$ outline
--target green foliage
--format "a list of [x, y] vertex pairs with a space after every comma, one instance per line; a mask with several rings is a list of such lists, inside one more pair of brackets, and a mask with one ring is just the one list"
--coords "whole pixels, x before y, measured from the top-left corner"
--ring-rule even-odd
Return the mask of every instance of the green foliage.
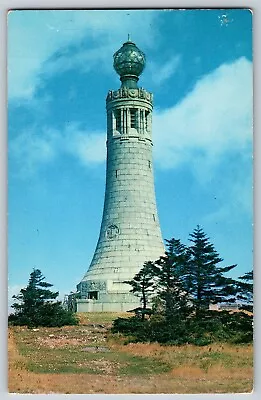
[[49, 289], [53, 285], [44, 281], [45, 278], [39, 269], [34, 269], [30, 276], [28, 284], [26, 288], [21, 289], [19, 294], [12, 297], [18, 301], [11, 306], [15, 311], [14, 313], [9, 315], [8, 322], [13, 325], [25, 325], [29, 327], [44, 326], [50, 327], [53, 326], [74, 325], [78, 323], [76, 316], [71, 312], [68, 311], [63, 308], [61, 302], [55, 300], [59, 294], [59, 292], [54, 292]]
[[242, 302], [242, 309], [248, 311], [253, 312], [253, 270], [251, 271], [246, 273], [242, 276], [239, 277], [237, 283], [238, 294], [237, 295], [237, 299]]
[[146, 342], [150, 340], [149, 337], [149, 333], [147, 328], [149, 327], [149, 322], [148, 320], [144, 320], [136, 316], [129, 318], [117, 318], [117, 319], [113, 321], [112, 332], [115, 333], [122, 333], [126, 336], [132, 337], [130, 341]]
[[167, 321], [175, 321], [175, 323], [182, 323], [182, 320], [191, 313], [191, 308], [188, 293], [185, 289], [184, 282], [185, 270], [189, 260], [189, 255], [186, 247], [178, 240], [173, 238], [167, 242], [167, 251], [165, 252], [165, 256], [161, 257], [155, 264], [159, 267], [155, 271], [157, 275], [158, 291], [159, 295], [157, 296], [161, 299], [165, 316]]
[[218, 264], [223, 260], [216, 251], [206, 235], [198, 225], [191, 235], [189, 240], [193, 243], [188, 250], [190, 254], [190, 259], [186, 271], [185, 288], [191, 296], [191, 300], [194, 306], [197, 317], [198, 316], [208, 310], [210, 303], [214, 304], [222, 302], [234, 302], [237, 290], [236, 287], [236, 282], [232, 279], [226, 277], [223, 275], [237, 266], [233, 265], [225, 267], [219, 267]]
[[142, 304], [143, 313], [142, 311], [140, 314], [144, 320], [145, 314], [150, 312], [146, 312], [148, 303], [151, 295], [155, 292], [155, 287], [156, 283], [155, 280], [156, 270], [156, 266], [150, 261], [145, 263], [143, 267], [134, 277], [131, 281], [127, 281], [123, 282], [132, 286], [131, 292], [139, 296]]
[[127, 312], [134, 313], [137, 318], [142, 318], [140, 319], [144, 320], [146, 315], [149, 316], [150, 316], [154, 313], [153, 312], [151, 308], [146, 308], [138, 307], [132, 310], [127, 311]]
[[[140, 296], [143, 307], [134, 310], [136, 315], [130, 319], [119, 318], [114, 321], [112, 331], [120, 332], [129, 337], [130, 341], [152, 342], [156, 341], [163, 344], [180, 344], [189, 343], [197, 345], [204, 345], [218, 341], [222, 342], [245, 343], [251, 342], [253, 338], [253, 315], [243, 312], [214, 311], [209, 309], [210, 304], [230, 302], [232, 303], [240, 299], [245, 302], [244, 309], [252, 305], [253, 297], [253, 273], [248, 273], [236, 280], [224, 275], [236, 267], [236, 264], [220, 268], [219, 264], [223, 261], [202, 229], [198, 226], [190, 236], [191, 246], [184, 246], [179, 239], [172, 239], [167, 241], [167, 252], [154, 263], [145, 263], [141, 271], [135, 275], [134, 279], [128, 282], [132, 287], [131, 291]], [[152, 305], [152, 310], [147, 309], [149, 299]], [[151, 315], [148, 320], [143, 317], [147, 314]]]
[[253, 340], [252, 317], [243, 312], [239, 313], [230, 313], [226, 311], [208, 311], [203, 318], [200, 319], [194, 315], [176, 323], [160, 318], [155, 314], [148, 320], [142, 321], [141, 319], [134, 317], [128, 319], [122, 318], [117, 319], [113, 322], [112, 333], [122, 333], [129, 338], [129, 342], [157, 342], [164, 344], [182, 345], [187, 343], [202, 346], [215, 342], [244, 343], [248, 343]]

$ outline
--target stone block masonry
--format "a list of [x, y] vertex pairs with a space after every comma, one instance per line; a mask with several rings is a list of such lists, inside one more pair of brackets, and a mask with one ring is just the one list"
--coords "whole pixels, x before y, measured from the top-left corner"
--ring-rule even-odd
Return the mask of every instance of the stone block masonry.
[[[133, 73], [137, 70], [137, 64], [131, 69], [131, 75], [129, 69], [134, 62], [133, 53], [143, 54], [133, 43], [128, 41], [123, 46], [114, 56], [114, 66], [117, 72], [119, 62], [122, 85], [120, 89], [115, 91], [109, 91], [107, 98], [107, 152], [106, 185], [103, 215], [98, 243], [90, 267], [77, 287], [81, 297], [77, 302], [78, 311], [125, 311], [140, 306], [139, 299], [128, 291], [132, 288], [123, 281], [132, 279], [137, 272], [142, 268], [144, 262], [158, 259], [160, 255], [164, 254], [164, 248], [157, 211], [154, 184], [152, 152], [152, 94], [143, 89], [137, 87], [138, 76]], [[122, 53], [128, 61], [123, 66], [124, 57], [116, 58]], [[136, 58], [142, 63], [142, 57]]]

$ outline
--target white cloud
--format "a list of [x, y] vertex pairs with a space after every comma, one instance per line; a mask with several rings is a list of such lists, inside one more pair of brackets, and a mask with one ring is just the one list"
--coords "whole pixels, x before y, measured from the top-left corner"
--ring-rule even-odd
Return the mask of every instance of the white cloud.
[[65, 150], [78, 158], [83, 165], [96, 164], [105, 161], [106, 153], [106, 147], [105, 145], [106, 141], [106, 137], [105, 133], [92, 133], [86, 134], [86, 132], [82, 130], [77, 129], [77, 127], [67, 129], [66, 134], [65, 146]]
[[169, 60], [164, 63], [159, 64], [153, 63], [151, 62], [149, 66], [150, 72], [150, 77], [154, 84], [159, 85], [161, 85], [175, 74], [181, 62], [181, 57], [180, 55], [176, 55], [171, 57], [170, 56]]
[[249, 214], [253, 214], [253, 181], [251, 171], [247, 169], [243, 171], [241, 170], [239, 171], [237, 179], [232, 183], [231, 188], [231, 202], [232, 208], [235, 203], [240, 210]]
[[220, 221], [228, 221], [238, 223], [239, 217], [243, 215], [252, 218], [253, 214], [253, 181], [250, 169], [244, 162], [240, 162], [235, 166], [234, 164], [232, 174], [228, 170], [227, 176], [223, 175], [215, 181], [217, 182], [215, 193], [218, 204], [215, 210], [204, 217], [205, 222], [209, 223]]
[[[155, 32], [152, 22], [157, 12], [149, 11], [144, 12], [135, 10], [117, 11], [80, 10], [24, 10], [8, 12], [8, 52], [9, 98], [16, 99], [20, 97], [31, 98], [35, 92], [36, 86], [41, 83], [41, 72], [46, 71], [51, 73], [59, 68], [67, 69], [75, 65], [86, 70], [94, 67], [96, 62], [105, 61], [99, 65], [106, 67], [115, 49], [127, 38], [128, 33], [132, 34], [134, 40], [139, 38], [139, 45], [152, 45]], [[81, 51], [72, 58], [68, 53], [68, 46], [82, 44]], [[57, 59], [51, 57], [58, 51], [62, 51], [62, 56]]]
[[[192, 91], [185, 96], [177, 105], [166, 110], [154, 111], [153, 134], [155, 146], [155, 160], [159, 167], [167, 169], [183, 165], [188, 166], [201, 181], [210, 179], [216, 166], [220, 165], [227, 154], [238, 153], [242, 159], [249, 156], [251, 151], [252, 133], [252, 64], [243, 57], [230, 64], [223, 64], [213, 72], [199, 80]], [[30, 131], [23, 132], [10, 143], [11, 156], [17, 161], [21, 163], [21, 170], [26, 174], [34, 172], [38, 165], [51, 162], [61, 154], [68, 154], [74, 157], [84, 166], [93, 165], [104, 161], [106, 154], [105, 143], [106, 139], [105, 132], [93, 132], [83, 128], [76, 124], [69, 124], [62, 133], [43, 127], [39, 129], [35, 127]]]
[[199, 80], [192, 91], [175, 106], [166, 110], [154, 112], [153, 129], [156, 161], [161, 168], [173, 168], [182, 164], [188, 163], [197, 175], [203, 178], [211, 175], [211, 169], [222, 161], [222, 157], [229, 152], [245, 152], [251, 146], [252, 138], [252, 65], [246, 58], [241, 58], [230, 64], [224, 64], [208, 75]]
[[61, 155], [66, 154], [73, 157], [84, 166], [96, 164], [104, 161], [106, 156], [106, 135], [102, 132], [89, 132], [81, 128], [76, 124], [70, 124], [62, 132], [48, 128], [35, 126], [29, 131], [24, 131], [14, 139], [10, 141], [9, 149], [10, 159], [18, 164], [19, 168], [17, 168], [19, 177], [26, 178], [35, 174], [42, 165], [49, 164], [56, 160]]
[[36, 170], [40, 165], [52, 162], [56, 157], [58, 149], [57, 145], [59, 138], [58, 134], [56, 131], [48, 129], [43, 133], [40, 128], [35, 127], [28, 130], [24, 131], [20, 134], [14, 139], [10, 141], [9, 148], [9, 152], [11, 160], [17, 162], [19, 166], [19, 176], [24, 177], [30, 176], [35, 173]]

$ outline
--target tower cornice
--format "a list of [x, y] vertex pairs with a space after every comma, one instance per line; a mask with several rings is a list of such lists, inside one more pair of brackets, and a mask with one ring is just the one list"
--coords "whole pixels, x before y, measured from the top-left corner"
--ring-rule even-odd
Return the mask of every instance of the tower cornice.
[[135, 100], [135, 99], [144, 100], [148, 102], [152, 105], [153, 105], [153, 93], [149, 92], [142, 88], [128, 88], [124, 87], [117, 90], [109, 90], [106, 100], [107, 105], [110, 101], [122, 99]]

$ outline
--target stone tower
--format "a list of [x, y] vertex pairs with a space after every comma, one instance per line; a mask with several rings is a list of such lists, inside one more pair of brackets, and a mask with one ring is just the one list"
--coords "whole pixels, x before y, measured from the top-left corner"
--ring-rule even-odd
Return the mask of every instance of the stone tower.
[[138, 88], [137, 83], [145, 65], [145, 56], [134, 43], [129, 40], [114, 54], [114, 68], [120, 76], [121, 84], [120, 89], [108, 93], [106, 101], [107, 119], [107, 158], [106, 185], [104, 207], [99, 239], [90, 267], [77, 287], [80, 297], [77, 301], [77, 311], [127, 311], [140, 305], [139, 299], [130, 292], [131, 286], [122, 282], [132, 279], [137, 272], [141, 269], [145, 261], [156, 260], [164, 253], [164, 247], [157, 212], [155, 197], [152, 155], [152, 123], [153, 95], [142, 88]]

